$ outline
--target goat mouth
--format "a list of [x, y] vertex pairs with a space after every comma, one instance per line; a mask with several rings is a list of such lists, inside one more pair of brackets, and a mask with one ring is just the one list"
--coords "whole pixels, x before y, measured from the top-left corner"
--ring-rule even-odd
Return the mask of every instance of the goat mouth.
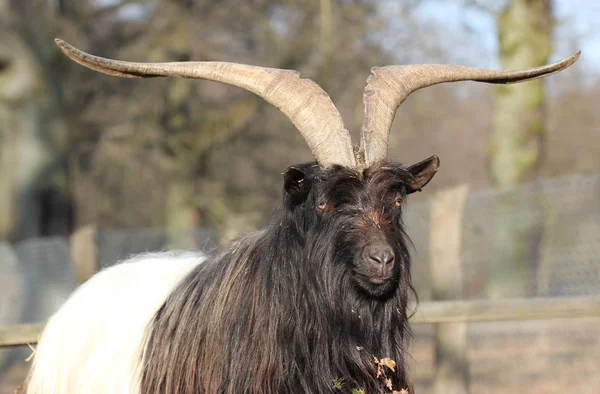
[[379, 276], [374, 276], [362, 274], [360, 275], [369, 283], [375, 285], [381, 285], [385, 284], [391, 280], [392, 276], [393, 275]]
[[387, 283], [390, 279], [390, 277], [372, 277], [368, 279], [368, 280], [371, 284], [380, 285]]
[[396, 281], [396, 277], [394, 274], [384, 275], [359, 273], [354, 277], [359, 288], [369, 296], [381, 300], [385, 300], [392, 296], [397, 286]]

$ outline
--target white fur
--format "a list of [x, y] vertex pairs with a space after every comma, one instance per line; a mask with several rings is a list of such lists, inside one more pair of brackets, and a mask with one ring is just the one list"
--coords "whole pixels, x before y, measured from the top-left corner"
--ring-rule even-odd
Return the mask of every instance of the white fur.
[[117, 265], [101, 271], [80, 287], [48, 322], [37, 347], [27, 389], [28, 394], [115, 394], [138, 393], [140, 380], [139, 369], [141, 356], [144, 346], [146, 327], [165, 300], [183, 278], [205, 258], [202, 254], [189, 252], [157, 253], [140, 255]]

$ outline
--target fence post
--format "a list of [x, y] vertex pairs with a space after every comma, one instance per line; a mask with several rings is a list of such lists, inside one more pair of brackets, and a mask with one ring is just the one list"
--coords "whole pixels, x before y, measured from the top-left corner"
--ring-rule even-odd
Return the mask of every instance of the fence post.
[[91, 277], [96, 272], [98, 267], [97, 260], [97, 228], [92, 225], [87, 225], [77, 229], [70, 237], [70, 241], [71, 255], [74, 267], [75, 276], [78, 284], [81, 284]]
[[[464, 207], [468, 190], [468, 185], [463, 185], [437, 193], [431, 202], [430, 225], [430, 265], [432, 284], [433, 300], [455, 300], [463, 297], [463, 277], [461, 263], [462, 222]], [[433, 385], [435, 394], [466, 394], [468, 390], [468, 366], [466, 358], [467, 332], [467, 323], [443, 323], [436, 326], [435, 335], [435, 350], [436, 368]]]

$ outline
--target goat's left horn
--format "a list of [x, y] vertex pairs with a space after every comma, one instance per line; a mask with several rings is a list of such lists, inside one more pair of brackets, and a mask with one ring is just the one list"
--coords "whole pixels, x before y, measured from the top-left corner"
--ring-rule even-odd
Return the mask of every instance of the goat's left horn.
[[579, 51], [570, 56], [552, 64], [533, 68], [517, 70], [492, 70], [452, 65], [409, 65], [403, 66], [395, 65], [372, 69], [364, 91], [363, 98], [365, 115], [361, 133], [360, 150], [364, 155], [366, 166], [385, 160], [387, 156], [389, 134], [397, 109], [411, 93], [419, 89], [441, 83], [471, 80], [474, 81], [501, 84], [517, 83], [544, 77], [562, 71], [574, 63], [580, 55]]
[[334, 163], [354, 169], [356, 164], [350, 136], [343, 123], [341, 116], [327, 94], [312, 80], [300, 79], [298, 71], [260, 67], [226, 62], [182, 62], [158, 63], [137, 63], [107, 59], [91, 55], [80, 50], [57, 38], [55, 42], [65, 55], [74, 61], [88, 68], [110, 75], [131, 78], [142, 78], [164, 76], [173, 76], [217, 81], [239, 87], [254, 93], [281, 110], [292, 122], [304, 137], [319, 165], [324, 168]]

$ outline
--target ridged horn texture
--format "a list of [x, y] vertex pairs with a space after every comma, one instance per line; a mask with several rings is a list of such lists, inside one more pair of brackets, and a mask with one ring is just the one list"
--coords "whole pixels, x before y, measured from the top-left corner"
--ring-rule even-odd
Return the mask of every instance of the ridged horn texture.
[[363, 152], [367, 167], [386, 159], [387, 155], [389, 134], [397, 109], [411, 93], [419, 89], [441, 83], [467, 80], [499, 84], [508, 84], [522, 82], [544, 77], [562, 71], [574, 63], [580, 55], [580, 51], [557, 62], [544, 66], [526, 69], [501, 71], [452, 65], [395, 65], [372, 69], [365, 88], [363, 96], [365, 115], [362, 128], [360, 152]]
[[55, 39], [56, 43], [65, 55], [74, 61], [88, 68], [110, 75], [131, 78], [143, 78], [165, 76], [172, 76], [216, 81], [239, 87], [254, 93], [276, 107], [288, 117], [304, 137], [316, 160], [323, 169], [335, 163], [352, 169], [356, 166], [350, 135], [343, 123], [341, 116], [325, 91], [312, 80], [300, 79], [298, 71], [260, 67], [226, 62], [189, 62], [143, 63], [121, 61], [97, 57], [81, 51], [62, 40]]

